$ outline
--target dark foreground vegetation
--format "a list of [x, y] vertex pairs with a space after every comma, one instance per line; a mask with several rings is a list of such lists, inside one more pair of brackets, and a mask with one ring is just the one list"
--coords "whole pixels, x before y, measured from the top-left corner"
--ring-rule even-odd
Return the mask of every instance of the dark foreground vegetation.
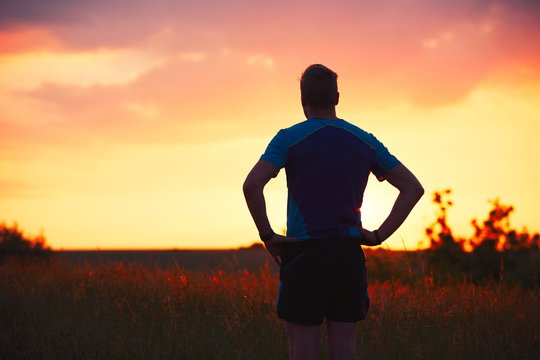
[[[61, 261], [37, 262], [22, 262], [12, 259], [0, 263], [0, 358], [5, 359], [286, 359], [286, 339], [284, 331], [275, 314], [274, 305], [278, 287], [276, 274], [268, 265], [254, 271], [242, 270], [190, 271], [179, 267], [166, 269], [128, 263], [85, 264]], [[429, 276], [413, 281], [409, 278], [382, 281], [374, 280], [370, 282], [371, 307], [368, 319], [360, 324], [357, 349], [364, 359], [534, 359], [540, 357], [540, 311], [540, 293], [538, 289], [489, 281], [478, 285], [465, 281], [437, 283]], [[407, 267], [403, 257], [399, 261], [403, 269]], [[378, 256], [372, 253], [370, 262]]]

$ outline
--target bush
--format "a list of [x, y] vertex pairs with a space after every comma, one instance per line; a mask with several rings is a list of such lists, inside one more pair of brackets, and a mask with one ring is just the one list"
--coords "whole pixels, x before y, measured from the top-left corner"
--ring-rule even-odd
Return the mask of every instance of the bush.
[[481, 222], [474, 218], [471, 223], [475, 231], [471, 239], [456, 238], [447, 222], [447, 211], [453, 204], [449, 198], [452, 190], [448, 189], [439, 192], [435, 192], [433, 196], [433, 202], [437, 205], [436, 220], [426, 228], [426, 234], [430, 242], [430, 247], [427, 251], [429, 264], [434, 273], [441, 279], [458, 276], [462, 276], [475, 282], [498, 281], [517, 283], [528, 286], [540, 286], [540, 234], [531, 234], [525, 229], [518, 231], [510, 226], [510, 216], [515, 208], [500, 203], [498, 199], [490, 202], [493, 206], [485, 220]]
[[30, 257], [44, 257], [50, 254], [51, 250], [46, 244], [46, 240], [43, 235], [39, 235], [33, 238], [26, 237], [23, 232], [19, 229], [17, 224], [15, 223], [11, 226], [6, 225], [5, 223], [0, 223], [0, 259], [7, 256]]

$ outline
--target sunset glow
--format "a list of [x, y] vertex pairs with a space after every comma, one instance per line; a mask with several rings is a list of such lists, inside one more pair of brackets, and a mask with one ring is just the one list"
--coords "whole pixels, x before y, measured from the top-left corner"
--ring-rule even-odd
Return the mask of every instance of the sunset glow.
[[[298, 76], [308, 64], [323, 63], [339, 73], [340, 101], [337, 115], [373, 133], [422, 181], [427, 193], [401, 229], [385, 243], [392, 249], [414, 249], [424, 237], [424, 229], [433, 219], [432, 191], [452, 187], [455, 206], [449, 212], [450, 225], [461, 235], [472, 234], [471, 218], [484, 218], [492, 198], [514, 206], [513, 225], [539, 232], [540, 171], [536, 165], [540, 152], [540, 6], [536, 1], [386, 1], [284, 2], [280, 5], [269, 1], [194, 2], [97, 0], [90, 4], [55, 0], [45, 3], [8, 1], [0, 4], [0, 221], [16, 222], [31, 235], [43, 232], [53, 249], [166, 248], [226, 248], [250, 245], [258, 239], [241, 191], [242, 182], [276, 132], [304, 119], [300, 103]], [[361, 215], [367, 228], [377, 228], [392, 206], [397, 192], [387, 183], [370, 178]], [[268, 212], [276, 233], [286, 227], [286, 179], [283, 172], [266, 189]]]

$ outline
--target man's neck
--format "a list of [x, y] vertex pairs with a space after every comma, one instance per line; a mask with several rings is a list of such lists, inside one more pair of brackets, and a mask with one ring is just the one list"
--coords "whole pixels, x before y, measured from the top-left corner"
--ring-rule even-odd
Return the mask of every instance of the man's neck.
[[304, 108], [304, 113], [307, 119], [308, 118], [320, 118], [325, 119], [334, 120], [338, 119], [336, 113], [335, 108], [327, 109], [314, 109]]

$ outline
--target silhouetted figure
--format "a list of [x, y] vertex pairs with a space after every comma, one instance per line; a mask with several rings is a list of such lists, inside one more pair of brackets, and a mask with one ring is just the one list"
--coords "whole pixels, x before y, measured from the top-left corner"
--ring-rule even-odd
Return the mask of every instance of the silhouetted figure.
[[[366, 317], [369, 305], [365, 259], [361, 244], [369, 246], [379, 245], [398, 229], [424, 192], [417, 178], [371, 134], [337, 117], [335, 107], [338, 103], [337, 74], [325, 66], [317, 64], [308, 67], [302, 75], [300, 82], [302, 107], [307, 120], [279, 131], [269, 144], [265, 152], [246, 178], [243, 189], [248, 206], [261, 238], [270, 254], [280, 266], [280, 283], [277, 312], [280, 319], [284, 320], [289, 342], [290, 359], [316, 359], [319, 353], [321, 324], [326, 319], [330, 355], [332, 359], [356, 359], [356, 323]], [[400, 191], [389, 215], [377, 230], [369, 231], [362, 227], [360, 212], [364, 191], [371, 172], [381, 181], [386, 180]], [[287, 236], [275, 234], [268, 220], [263, 189], [270, 179], [276, 176], [281, 168], [285, 168], [288, 189]]]

